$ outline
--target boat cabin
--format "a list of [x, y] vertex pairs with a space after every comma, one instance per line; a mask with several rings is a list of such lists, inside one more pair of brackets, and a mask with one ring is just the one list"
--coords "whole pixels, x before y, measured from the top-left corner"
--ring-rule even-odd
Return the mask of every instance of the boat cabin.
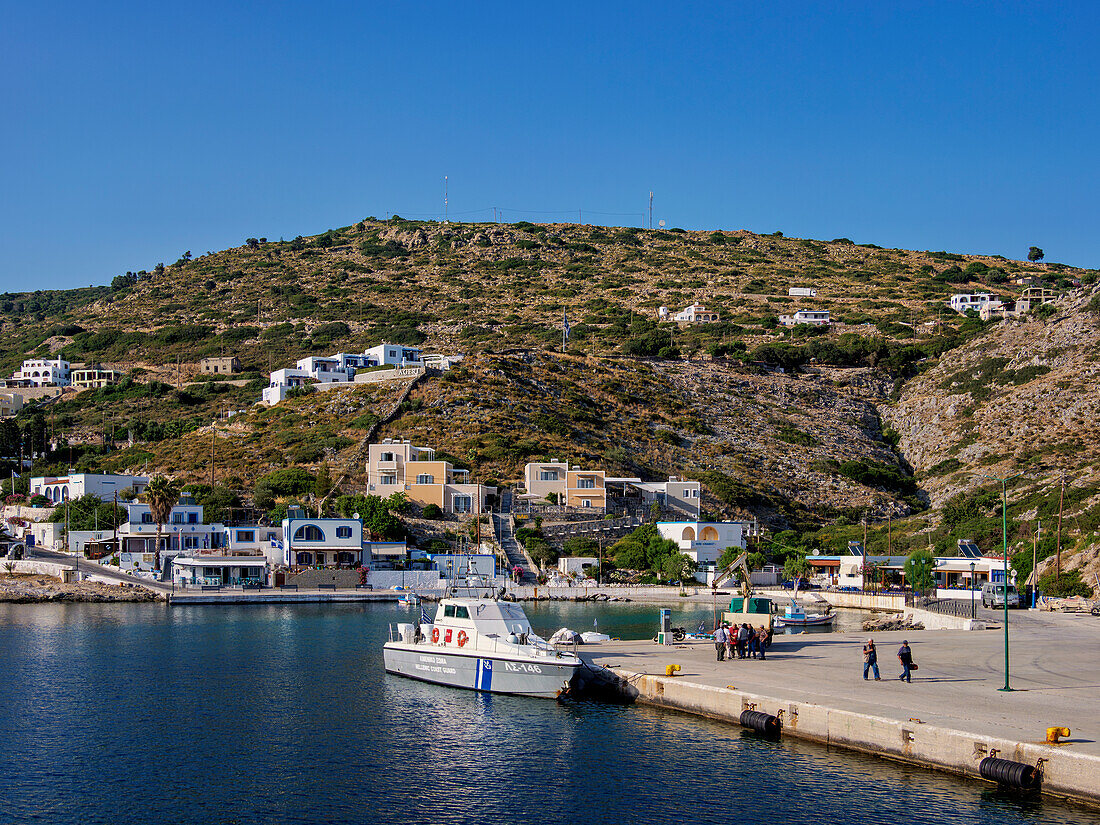
[[531, 633], [531, 626], [521, 606], [513, 603], [481, 599], [443, 599], [438, 606], [433, 626], [443, 631], [450, 627], [457, 630], [474, 631], [483, 636], [494, 637], [505, 640], [512, 636], [523, 639]]

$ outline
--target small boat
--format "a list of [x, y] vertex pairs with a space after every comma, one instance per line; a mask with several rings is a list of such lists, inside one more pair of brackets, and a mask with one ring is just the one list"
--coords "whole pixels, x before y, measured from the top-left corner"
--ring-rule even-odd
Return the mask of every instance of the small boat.
[[446, 598], [439, 602], [433, 622], [401, 623], [390, 627], [390, 639], [382, 648], [386, 672], [433, 683], [487, 692], [553, 698], [567, 693], [577, 677], [582, 662], [575, 654], [558, 650], [534, 633], [522, 607], [515, 603], [469, 598]]
[[813, 626], [831, 624], [837, 616], [831, 612], [807, 614], [802, 606], [793, 600], [783, 614], [774, 616], [776, 624], [787, 626]]
[[414, 593], [410, 592], [406, 592], [398, 598], [398, 603], [407, 606], [418, 606], [421, 602], [420, 597]]

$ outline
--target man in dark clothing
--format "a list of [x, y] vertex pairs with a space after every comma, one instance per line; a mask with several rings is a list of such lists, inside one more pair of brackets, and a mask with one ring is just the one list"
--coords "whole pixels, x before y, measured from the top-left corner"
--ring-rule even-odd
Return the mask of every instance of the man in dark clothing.
[[907, 640], [903, 640], [902, 645], [898, 652], [898, 658], [902, 665], [903, 671], [898, 679], [910, 683], [911, 681], [912, 651], [908, 644]]

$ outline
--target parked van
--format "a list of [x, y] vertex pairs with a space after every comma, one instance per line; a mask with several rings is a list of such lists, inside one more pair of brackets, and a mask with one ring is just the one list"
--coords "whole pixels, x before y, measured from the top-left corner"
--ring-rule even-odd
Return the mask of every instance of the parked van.
[[[982, 607], [1004, 607], [1006, 589], [1004, 583], [984, 583], [982, 590]], [[1008, 607], [1019, 607], [1020, 603], [1019, 593], [1014, 585], [1008, 584], [1007, 589]]]

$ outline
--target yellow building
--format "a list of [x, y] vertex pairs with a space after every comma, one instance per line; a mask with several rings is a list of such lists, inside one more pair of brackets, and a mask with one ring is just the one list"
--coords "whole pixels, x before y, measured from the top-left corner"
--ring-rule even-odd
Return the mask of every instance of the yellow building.
[[385, 439], [380, 443], [370, 445], [368, 449], [368, 489], [370, 494], [386, 497], [396, 492], [404, 492], [410, 500], [423, 506], [434, 504], [447, 513], [480, 513], [485, 511], [487, 498], [496, 493], [496, 488], [470, 482], [469, 471], [455, 468], [450, 462], [435, 459], [435, 449], [416, 446], [406, 440]]

